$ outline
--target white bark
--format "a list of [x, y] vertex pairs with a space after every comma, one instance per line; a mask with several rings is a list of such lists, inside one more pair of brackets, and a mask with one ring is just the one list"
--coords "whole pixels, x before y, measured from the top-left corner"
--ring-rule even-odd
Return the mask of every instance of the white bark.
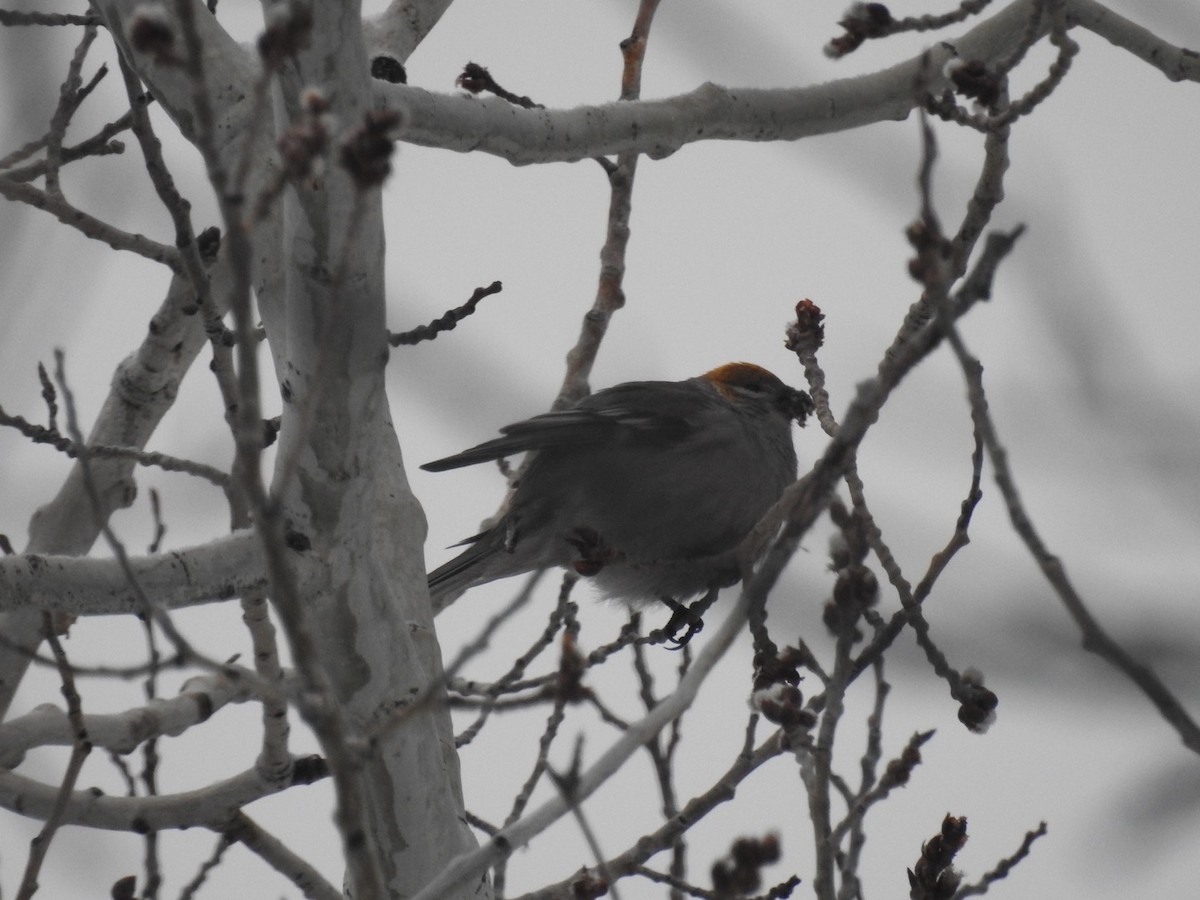
[[[180, 735], [192, 726], [206, 721], [226, 704], [245, 700], [248, 695], [243, 685], [221, 676], [198, 676], [188, 680], [178, 696], [168, 699], [155, 699], [142, 706], [111, 714], [85, 714], [82, 719], [91, 745], [120, 754], [130, 753], [148, 739]], [[25, 714], [0, 724], [0, 768], [17, 768], [28, 750], [44, 746], [72, 746], [76, 736], [66, 711], [52, 704], [42, 704]]]
[[[425, 516], [409, 490], [382, 380], [387, 359], [381, 202], [378, 190], [358, 190], [345, 171], [331, 166], [326, 175], [284, 195], [281, 239], [288, 252], [281, 297], [264, 297], [261, 307], [267, 332], [282, 357], [286, 402], [274, 490], [284, 497], [288, 525], [312, 538], [312, 555], [326, 566], [323, 589], [306, 594], [300, 613], [330, 682], [349, 737], [360, 735], [441, 677], [441, 658], [433, 629], [424, 571]], [[414, 894], [457, 854], [475, 844], [465, 823], [448, 712], [436, 702], [405, 725], [380, 737], [359, 773], [367, 834], [380, 855], [386, 887], [395, 896]], [[343, 124], [357, 127], [370, 106], [367, 61], [354, 3], [339, 9], [317, 6], [311, 44], [280, 73], [276, 126], [284, 125], [304, 86], [320, 85]]]
[[[26, 554], [0, 559], [0, 610], [50, 610], [78, 615], [128, 614], [138, 612], [142, 604], [116, 559]], [[130, 561], [136, 580], [150, 601], [163, 609], [173, 609], [226, 599], [265, 589], [266, 576], [257, 542], [249, 531], [240, 531], [195, 547], [142, 557], [132, 557]]]
[[[143, 833], [150, 831], [204, 827], [220, 830], [231, 823], [238, 812], [247, 805], [292, 786], [290, 781], [271, 781], [263, 777], [255, 767], [230, 778], [189, 791], [151, 796], [129, 797], [108, 796], [94, 789], [73, 791], [67, 801], [62, 823], [104, 829]], [[0, 772], [0, 806], [29, 817], [44, 820], [49, 817], [60, 792], [59, 786], [42, 783], [8, 771]]]
[[[252, 230], [260, 305], [286, 401], [279, 443], [280, 470], [274, 491], [283, 501], [287, 526], [312, 541], [305, 557], [287, 560], [297, 595], [287, 597], [298, 637], [311, 641], [334, 697], [308, 697], [308, 704], [334, 711], [348, 743], [440, 678], [441, 666], [425, 584], [423, 514], [407, 486], [382, 380], [387, 357], [383, 283], [383, 233], [378, 190], [360, 190], [335, 163], [319, 178], [284, 193], [279, 210]], [[188, 139], [209, 141], [227, 178], [249, 154], [244, 194], [254, 198], [273, 164], [272, 136], [294, 121], [301, 90], [316, 86], [326, 93], [341, 129], [356, 128], [370, 106], [367, 63], [358, 4], [316, 4], [310, 40], [281, 71], [273, 100], [255, 92], [262, 69], [250, 52], [234, 43], [200, 2], [191, 7], [203, 49], [204, 95], [213, 111], [212, 131], [205, 134], [186, 67], [152, 61], [132, 49], [127, 27], [140, 2], [101, 0], [96, 5], [118, 44]], [[465, 825], [449, 716], [436, 702], [375, 742], [364, 762], [348, 772], [345, 757], [331, 760], [356, 799], [339, 822], [361, 822], [366, 842], [382, 863], [382, 878], [389, 895], [411, 895], [475, 840]], [[134, 562], [143, 591], [165, 604], [264, 589], [260, 543], [243, 532], [199, 549]], [[111, 562], [28, 557], [5, 562], [0, 589], [9, 608], [35, 603], [98, 612], [132, 608], [130, 593]], [[214, 822], [266, 790], [259, 776], [249, 774], [190, 794], [128, 802], [73, 794], [66, 819], [108, 827], [177, 827]], [[35, 815], [48, 815], [56, 789], [10, 775], [0, 778], [0, 801]], [[408, 6], [427, 31], [445, 4], [421, 3]], [[179, 56], [186, 54], [180, 23], [166, 5]], [[30, 609], [31, 636], [35, 636], [41, 610]], [[358, 887], [363, 873], [352, 865], [349, 880]], [[274, 106], [275, 122], [259, 106], [263, 101]], [[314, 562], [297, 578], [296, 563]]]
[[450, 5], [451, 0], [392, 0], [385, 11], [373, 19], [364, 22], [364, 39], [370, 57], [382, 54], [390, 56], [404, 63], [420, 42], [432, 29]]
[[[436, 93], [412, 86], [373, 82], [376, 100], [404, 113], [401, 139], [415, 144], [464, 152], [477, 151], [496, 155], [518, 165], [579, 160], [634, 151], [656, 158], [666, 157], [689, 143], [708, 140], [787, 141], [858, 128], [872, 123], [906, 118], [924, 96], [913, 87], [922, 78], [928, 91], [938, 92], [949, 85], [942, 73], [944, 62], [956, 55], [962, 59], [994, 62], [1007, 56], [1018, 46], [1034, 6], [1032, 0], [1017, 0], [958, 36], [944, 34], [942, 43], [931, 38], [929, 52], [871, 74], [811, 85], [773, 89], [736, 88], [707, 83], [686, 94], [655, 100], [625, 101], [566, 109], [523, 109], [498, 98]], [[1091, 29], [1160, 69], [1172, 80], [1200, 80], [1200, 57], [1176, 47], [1091, 0], [1063, 0], [1069, 24]]]

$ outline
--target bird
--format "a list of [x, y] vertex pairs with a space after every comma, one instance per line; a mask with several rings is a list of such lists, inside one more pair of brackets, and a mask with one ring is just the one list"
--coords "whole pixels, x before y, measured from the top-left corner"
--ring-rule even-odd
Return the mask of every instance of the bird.
[[[736, 582], [740, 575], [739, 546], [798, 473], [791, 423], [803, 424], [813, 405], [809, 397], [758, 365], [736, 361], [683, 381], [634, 381], [597, 391], [571, 407], [545, 413], [500, 429], [501, 436], [456, 454], [420, 466], [435, 473], [531, 452], [512, 489], [506, 507], [494, 525], [454, 546], [468, 545], [461, 553], [429, 574], [428, 582], [435, 609], [440, 610], [470, 588], [504, 577], [558, 566], [588, 579], [603, 597], [621, 600], [635, 610], [659, 600], [679, 615], [684, 601]], [[686, 620], [671, 618], [675, 631]]]

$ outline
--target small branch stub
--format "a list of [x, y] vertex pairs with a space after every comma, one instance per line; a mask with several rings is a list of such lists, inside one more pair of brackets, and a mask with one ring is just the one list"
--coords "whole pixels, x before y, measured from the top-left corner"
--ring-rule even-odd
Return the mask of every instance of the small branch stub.
[[497, 280], [488, 286], [476, 288], [471, 297], [464, 305], [450, 310], [442, 316], [430, 323], [402, 333], [389, 335], [389, 344], [394, 347], [405, 345], [412, 345], [428, 340], [433, 340], [440, 333], [454, 329], [460, 321], [474, 313], [478, 305], [485, 297], [499, 293], [502, 289], [502, 283]]
[[468, 62], [464, 67], [462, 73], [455, 79], [455, 84], [473, 95], [483, 92], [489, 92], [514, 105], [527, 109], [542, 109], [546, 107], [537, 103], [527, 96], [519, 96], [505, 89], [496, 82], [486, 67], [473, 62]]

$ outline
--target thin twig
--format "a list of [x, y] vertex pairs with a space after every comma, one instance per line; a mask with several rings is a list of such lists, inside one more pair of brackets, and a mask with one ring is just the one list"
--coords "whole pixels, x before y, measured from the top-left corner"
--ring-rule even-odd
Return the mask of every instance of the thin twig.
[[468, 62], [455, 80], [455, 84], [472, 94], [483, 92], [491, 93], [516, 106], [526, 109], [544, 109], [543, 105], [535, 102], [527, 96], [520, 96], [508, 91], [498, 84], [492, 76], [487, 68], [474, 62]]
[[[752, 743], [756, 716], [752, 716], [747, 729], [747, 741], [730, 767], [707, 789], [684, 804], [678, 815], [667, 821], [655, 831], [640, 837], [626, 850], [607, 861], [606, 868], [611, 877], [617, 878], [637, 872], [639, 867], [656, 854], [674, 845], [686, 831], [718, 807], [734, 799], [737, 786], [761, 766], [785, 752], [788, 746], [778, 731], [756, 748]], [[574, 877], [554, 885], [548, 885], [515, 900], [549, 900], [567, 895]]]
[[[662, 733], [655, 736], [644, 745], [650, 757], [661, 800], [661, 809], [664, 820], [669, 820], [679, 813], [674, 781], [673, 754], [681, 736], [682, 716], [671, 723], [665, 746]], [[645, 645], [635, 642], [633, 649], [633, 663], [639, 686], [639, 694], [646, 712], [651, 710], [659, 703], [654, 691], [653, 677], [646, 660]], [[686, 876], [686, 846], [681, 838], [671, 848], [670, 876], [682, 881]], [[682, 647], [684, 667], [690, 660], [690, 648], [686, 645]], [[682, 900], [676, 888], [671, 889], [671, 900]]]
[[102, 23], [97, 16], [90, 14], [83, 15], [35, 12], [31, 11], [0, 10], [0, 26], [67, 26], [71, 25], [94, 26]]
[[[585, 314], [581, 331], [576, 343], [567, 354], [567, 369], [555, 404], [557, 408], [572, 405], [590, 392], [588, 380], [611, 316], [625, 305], [623, 286], [626, 248], [629, 240], [632, 191], [639, 153], [629, 152], [618, 155], [616, 167], [609, 172], [610, 198], [605, 241], [600, 253], [601, 265], [597, 292], [591, 309]], [[621, 42], [624, 63], [622, 74], [620, 101], [634, 101], [640, 97], [642, 66], [651, 24], [660, 0], [641, 0], [631, 35]]]
[[38, 875], [54, 835], [63, 822], [66, 810], [82, 767], [92, 748], [83, 718], [81, 698], [75, 686], [70, 664], [55, 631], [53, 617], [46, 612], [43, 616], [44, 635], [50, 646], [57, 664], [73, 734], [72, 751], [52, 809], [39, 834], [32, 839], [30, 853], [16, 896], [18, 900], [29, 900], [38, 889]]
[[114, 249], [128, 251], [164, 265], [177, 272], [182, 269], [179, 251], [175, 248], [148, 238], [143, 235], [130, 233], [117, 228], [75, 207], [60, 197], [5, 176], [0, 176], [0, 195], [48, 212], [64, 224], [74, 228], [87, 237], [105, 243]]
[[181, 890], [179, 900], [193, 900], [211, 872], [216, 869], [223, 859], [226, 852], [235, 842], [228, 836], [223, 833], [218, 839], [209, 857], [202, 862], [196, 874]]
[[[169, 615], [147, 596], [134, 572], [126, 549], [103, 516], [103, 507], [91, 469], [90, 458], [84, 447], [83, 438], [78, 425], [73, 394], [67, 384], [64, 367], [64, 356], [61, 350], [55, 350], [55, 377], [64, 403], [67, 431], [72, 440], [82, 451], [78, 457], [85, 487], [100, 531], [111, 549], [127, 583], [137, 599], [139, 612], [154, 619], [174, 646], [177, 654], [192, 662], [218, 672], [228, 671], [229, 665], [210, 658], [196, 650], [176, 628]], [[248, 677], [257, 683], [253, 673], [243, 672], [240, 677]]]
[[21, 416], [9, 414], [0, 406], [0, 426], [12, 427], [34, 443], [47, 444], [72, 459], [78, 459], [85, 453], [92, 458], [119, 458], [130, 459], [143, 466], [160, 468], [165, 471], [178, 472], [192, 475], [224, 489], [230, 485], [230, 476], [213, 466], [154, 451], [146, 451], [138, 448], [99, 444], [93, 444], [85, 449], [69, 437], [64, 435], [52, 424], [48, 427], [33, 424]]
[[936, 15], [930, 14], [893, 20], [889, 10], [882, 4], [855, 3], [840, 23], [845, 33], [830, 40], [825, 47], [826, 55], [835, 59], [843, 57], [858, 49], [865, 41], [884, 38], [900, 33], [938, 30], [963, 21], [973, 15], [977, 15], [990, 4], [991, 0], [962, 0], [958, 8], [947, 13]]
[[[142, 894], [144, 900], [156, 900], [162, 880], [158, 849], [158, 833], [152, 830], [146, 832], [143, 839], [145, 879]], [[152, 619], [139, 615], [147, 645], [148, 671], [143, 684], [148, 707], [158, 696], [158, 676], [160, 671], [161, 657]], [[142, 744], [143, 765], [140, 778], [148, 796], [158, 795], [157, 772], [159, 759], [157, 737], [152, 736]]]
[[391, 346], [414, 345], [423, 341], [432, 340], [439, 334], [452, 330], [464, 319], [473, 314], [481, 301], [488, 296], [498, 293], [502, 290], [502, 284], [498, 280], [485, 287], [477, 287], [466, 303], [448, 311], [440, 317], [425, 325], [419, 326], [411, 330], [395, 334], [389, 333], [388, 341]]
[[1047, 826], [1045, 822], [1041, 822], [1037, 828], [1027, 833], [1018, 849], [1012, 855], [1001, 860], [993, 869], [986, 873], [977, 883], [964, 886], [955, 893], [953, 900], [962, 900], [967, 897], [982, 895], [986, 893], [991, 884], [1006, 877], [1011, 870], [1029, 854], [1035, 841], [1047, 833]]
[[343, 900], [343, 892], [335, 887], [307, 860], [290, 849], [243, 812], [238, 812], [232, 823], [223, 830], [224, 836], [243, 845], [302, 891], [305, 897], [314, 900]]
[[571, 769], [565, 773], [559, 773], [551, 767], [547, 768], [548, 775], [564, 799], [570, 804], [572, 813], [596, 863], [596, 869], [607, 885], [607, 895], [616, 900], [621, 900], [616, 881], [608, 872], [604, 854], [599, 844], [599, 840], [579, 803], [575, 802], [573, 789], [580, 767], [582, 757], [583, 739], [581, 734], [576, 740]]
[[982, 384], [982, 365], [967, 350], [961, 337], [952, 326], [947, 326], [948, 339], [967, 378], [973, 414], [994, 469], [994, 477], [1003, 497], [1013, 528], [1024, 543], [1080, 631], [1084, 649], [1096, 654], [1127, 676], [1151, 701], [1165, 720], [1177, 733], [1187, 748], [1200, 755], [1200, 726], [1175, 695], [1148, 666], [1138, 661], [1104, 630], [1070, 580], [1060, 559], [1048, 550], [1023, 505], [1003, 446], [991, 417]]
[[[471, 742], [478, 734], [496, 707], [498, 698], [514, 683], [520, 679], [531, 662], [548, 646], [561, 628], [569, 606], [573, 605], [569, 600], [569, 590], [563, 590], [546, 626], [528, 649], [517, 658], [506, 673], [487, 690], [483, 706], [475, 721], [455, 737], [455, 748], [460, 748]], [[538, 571], [531, 576], [513, 602], [485, 625], [476, 640], [462, 649], [446, 672], [447, 682], [459, 671], [467, 661], [480, 653], [490, 642], [491, 636], [499, 626], [527, 603], [543, 572]], [[539, 698], [544, 696], [544, 692], [539, 692]]]
[[241, 597], [242, 617], [251, 638], [255, 670], [266, 683], [277, 685], [280, 689], [277, 696], [262, 698], [261, 718], [263, 726], [261, 750], [257, 761], [260, 772], [268, 779], [287, 779], [292, 759], [289, 748], [290, 725], [288, 719], [288, 705], [284, 688], [288, 675], [281, 663], [279, 649], [274, 625], [270, 619], [266, 594], [261, 591], [243, 592]]
[[[859, 896], [861, 890], [858, 875], [861, 856], [866, 840], [864, 825], [866, 812], [870, 804], [864, 802], [859, 813], [858, 805], [852, 801], [847, 805], [852, 811], [833, 830], [832, 839], [836, 847], [841, 845], [844, 834], [849, 834], [849, 846], [843, 852], [843, 858], [839, 864], [843, 880], [839, 897], [850, 898]], [[875, 703], [867, 722], [867, 744], [860, 761], [862, 776], [857, 796], [865, 800], [877, 783], [877, 768], [882, 755], [883, 735], [883, 715], [890, 686], [883, 676], [883, 661], [879, 660], [874, 667], [875, 679]]]
[[[521, 788], [516, 795], [502, 828], [507, 828], [518, 821], [531, 799], [534, 790], [543, 777], [549, 770], [549, 753], [565, 717], [565, 708], [569, 699], [567, 693], [559, 692], [555, 696], [552, 708], [538, 741], [538, 751], [532, 767]], [[503, 896], [506, 879], [507, 858], [498, 861], [493, 870], [493, 884], [495, 892], [498, 896]], [[568, 807], [575, 807], [582, 798], [572, 796], [568, 803]]]
[[46, 158], [45, 187], [48, 194], [55, 196], [62, 196], [58, 175], [62, 162], [62, 142], [67, 128], [75, 112], [97, 82], [107, 72], [106, 67], [102, 65], [91, 82], [87, 86], [83, 85], [81, 75], [83, 62], [97, 34], [97, 25], [91, 23], [85, 27], [83, 35], [72, 57], [66, 78], [60, 89], [60, 96], [46, 136]]
[[[77, 144], [63, 147], [60, 162], [64, 164], [92, 156], [124, 153], [123, 142], [111, 140], [115, 136], [130, 128], [131, 116], [128, 112], [117, 119], [105, 125], [95, 134]], [[5, 176], [17, 182], [27, 182], [44, 175], [48, 167], [46, 160], [37, 160], [27, 165], [14, 168], [17, 164], [45, 146], [48, 138], [44, 135], [0, 159], [0, 169], [5, 170]]]

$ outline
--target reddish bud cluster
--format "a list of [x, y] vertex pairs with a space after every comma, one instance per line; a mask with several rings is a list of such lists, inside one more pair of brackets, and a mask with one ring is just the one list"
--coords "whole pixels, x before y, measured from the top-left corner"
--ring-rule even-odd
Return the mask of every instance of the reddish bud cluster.
[[855, 640], [861, 639], [861, 634], [857, 629], [857, 624], [862, 615], [877, 602], [879, 587], [877, 577], [866, 565], [852, 564], [841, 570], [835, 582], [832, 599], [826, 603], [823, 613], [823, 623], [835, 634], [853, 631]]
[[268, 69], [274, 70], [300, 49], [310, 33], [313, 25], [311, 8], [305, 3], [293, 2], [274, 5], [267, 26], [257, 43], [259, 54]]
[[940, 276], [943, 264], [951, 257], [953, 249], [949, 240], [942, 235], [936, 224], [922, 219], [913, 222], [906, 231], [907, 238], [917, 252], [916, 256], [909, 260], [908, 267], [911, 277], [923, 285], [934, 283]]
[[809, 729], [815, 724], [816, 718], [813, 712], [804, 708], [804, 698], [797, 685], [801, 679], [798, 669], [804, 657], [798, 648], [786, 647], [777, 653], [772, 651], [756, 653], [754, 663], [755, 667], [754, 684], [751, 705], [769, 721], [789, 732]]
[[512, 104], [527, 109], [539, 109], [543, 108], [541, 104], [535, 103], [529, 96], [519, 96], [507, 90], [497, 83], [486, 67], [473, 62], [468, 62], [456, 79], [455, 84], [472, 94], [478, 94], [485, 91], [492, 93]]
[[963, 673], [958, 698], [961, 702], [957, 717], [970, 730], [977, 733], [985, 733], [997, 717], [995, 711], [998, 705], [998, 697], [983, 685], [983, 675], [975, 669], [968, 669]]
[[391, 172], [390, 157], [394, 149], [394, 143], [389, 133], [401, 123], [402, 119], [399, 113], [393, 110], [384, 109], [368, 111], [362, 124], [351, 132], [342, 145], [339, 160], [361, 191], [382, 183]]
[[975, 100], [985, 107], [992, 108], [999, 100], [1004, 84], [1004, 78], [989, 69], [984, 61], [953, 59], [946, 65], [945, 73], [959, 94]]
[[899, 786], [907, 784], [913, 770], [921, 762], [920, 747], [925, 740], [932, 736], [933, 732], [929, 731], [921, 734], [907, 745], [899, 757], [890, 761], [887, 765], [881, 783], [890, 786]]
[[754, 690], [760, 690], [778, 683], [797, 685], [801, 679], [798, 668], [803, 658], [802, 652], [798, 648], [786, 647], [777, 652], [759, 651], [754, 657]]
[[914, 869], [908, 870], [911, 900], [949, 900], [956, 892], [961, 882], [961, 874], [952, 867], [953, 858], [964, 845], [967, 839], [967, 821], [965, 817], [955, 817], [947, 814], [942, 824], [941, 832], [922, 845], [921, 855]]
[[489, 89], [495, 84], [487, 68], [473, 62], [468, 62], [455, 80], [455, 85], [475, 95]]
[[780, 859], [780, 843], [778, 834], [770, 833], [760, 839], [743, 837], [734, 841], [727, 858], [717, 861], [713, 866], [711, 872], [713, 891], [718, 897], [737, 897], [756, 891], [761, 884], [761, 869], [776, 862]]
[[872, 570], [862, 564], [854, 564], [841, 571], [834, 585], [833, 598], [838, 605], [865, 608], [873, 606], [877, 600], [879, 587], [877, 579]]
[[857, 2], [852, 4], [839, 23], [845, 31], [843, 35], [833, 38], [825, 48], [826, 55], [832, 58], [839, 58], [856, 50], [865, 40], [887, 34], [894, 21], [889, 9], [881, 3], [865, 3]]
[[277, 145], [286, 177], [297, 179], [307, 177], [312, 170], [314, 161], [322, 157], [328, 145], [330, 135], [329, 124], [325, 115], [328, 108], [328, 99], [316, 89], [304, 92], [303, 103], [306, 113], [305, 117], [285, 130], [278, 139]]
[[561, 652], [556, 687], [556, 695], [565, 702], [578, 702], [586, 698], [587, 689], [583, 684], [583, 677], [587, 670], [587, 659], [580, 653], [573, 633], [568, 631], [564, 633], [561, 643]]
[[774, 684], [770, 688], [754, 691], [752, 705], [764, 718], [783, 729], [787, 733], [810, 730], [816, 722], [816, 716], [812, 711], [804, 709], [804, 697], [797, 686], [783, 684]]
[[857, 629], [857, 621], [878, 601], [879, 585], [874, 572], [864, 564], [869, 548], [866, 519], [859, 511], [848, 508], [838, 500], [830, 504], [830, 517], [839, 530], [832, 538], [830, 550], [831, 568], [838, 573], [831, 597], [824, 609], [823, 622], [835, 635], [850, 634], [856, 640], [861, 639], [861, 634]]
[[196, 240], [197, 248], [203, 262], [210, 263], [215, 260], [221, 244], [221, 230], [213, 225], [198, 233]]
[[786, 329], [785, 347], [794, 352], [801, 350], [817, 350], [823, 345], [824, 337], [823, 321], [825, 317], [819, 307], [808, 298], [797, 303], [795, 309], [796, 321]]

